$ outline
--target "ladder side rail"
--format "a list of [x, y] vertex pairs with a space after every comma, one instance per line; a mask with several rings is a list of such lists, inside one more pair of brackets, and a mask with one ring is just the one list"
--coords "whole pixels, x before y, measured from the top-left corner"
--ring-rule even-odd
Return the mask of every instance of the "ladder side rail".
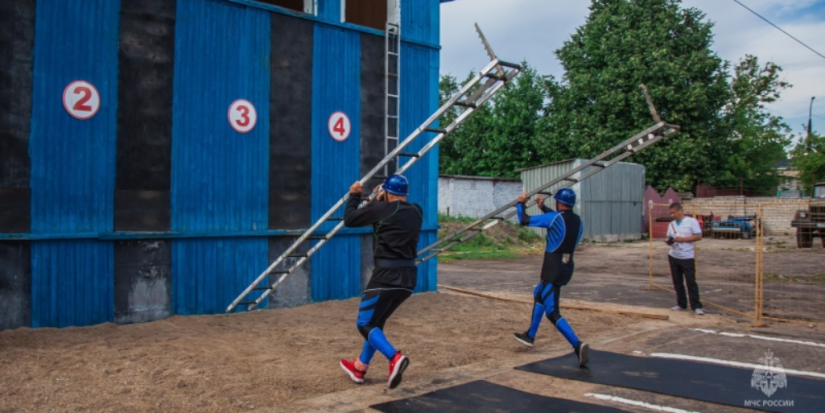
[[[414, 157], [408, 160], [398, 171], [398, 173], [402, 173], [407, 170], [425, 154], [439, 143], [446, 135], [451, 133], [470, 116], [476, 111], [476, 108], [468, 108], [457, 117], [447, 127], [443, 133], [440, 133], [419, 150], [418, 157]], [[489, 94], [483, 96], [483, 100], [479, 100], [479, 106], [483, 104], [499, 91], [504, 86], [505, 82], [502, 81], [497, 84], [491, 89]], [[418, 133], [423, 132], [426, 127], [432, 125], [425, 122], [414, 133]], [[518, 74], [519, 73], [515, 73], [508, 80]]]
[[[630, 156], [640, 149], [645, 147], [676, 131], [671, 125], [666, 125], [672, 127], [665, 134], [659, 135], [655, 135], [637, 147], [632, 149], [627, 149], [627, 146], [636, 143], [639, 139], [643, 139], [651, 133], [660, 130], [664, 123], [660, 123], [638, 134], [592, 159], [576, 168], [569, 170], [566, 174], [548, 182], [528, 193], [528, 198], [532, 196], [564, 181], [568, 178], [595, 164], [614, 153], [621, 150], [626, 152], [607, 162], [604, 166], [594, 170], [576, 181], [580, 182], [621, 160]], [[456, 237], [488, 220], [493, 219], [516, 205], [518, 201], [513, 201], [503, 206], [432, 244], [419, 251], [419, 255], [423, 254], [443, 243], [451, 240]], [[485, 226], [484, 230], [488, 229], [493, 226], [502, 221], [502, 219], [496, 219], [492, 225]], [[572, 183], [564, 187], [570, 186], [575, 183]], [[504, 218], [510, 218], [512, 214]]]
[[[396, 146], [396, 148], [391, 152], [375, 167], [360, 180], [360, 184], [365, 184], [387, 163], [394, 158], [401, 152], [428, 128], [437, 121], [439, 117], [451, 107], [477, 83], [483, 77], [480, 72], [466, 85], [415, 130]], [[467, 108], [456, 120], [461, 119], [462, 123], [475, 109], [471, 108]], [[492, 63], [485, 67], [486, 72], [490, 71], [495, 67]], [[456, 124], [452, 129], [447, 129], [448, 133], [452, 132], [458, 125], [455, 121], [451, 125]], [[443, 138], [444, 133], [438, 135]], [[500, 85], [495, 85], [499, 87], [496, 90], [500, 89]], [[435, 144], [429, 146], [428, 150]]]

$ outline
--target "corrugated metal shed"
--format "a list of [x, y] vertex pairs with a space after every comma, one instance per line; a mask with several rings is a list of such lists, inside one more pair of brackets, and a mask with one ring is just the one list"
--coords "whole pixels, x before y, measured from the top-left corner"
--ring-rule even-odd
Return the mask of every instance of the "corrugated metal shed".
[[[77, 1], [41, 0], [36, 3], [32, 122], [29, 152], [31, 159], [31, 232], [41, 234], [55, 233], [74, 234], [112, 230], [117, 102], [117, 54], [119, 2], [104, 0]], [[32, 327], [57, 327], [100, 323], [112, 320], [112, 245], [107, 243], [92, 241], [52, 241], [32, 244]], [[80, 122], [71, 117], [63, 107], [61, 97], [67, 85], [74, 80], [84, 80], [94, 85], [100, 95], [100, 110], [90, 119]]]
[[[406, 39], [431, 44], [439, 44], [440, 13], [439, 0], [401, 0], [402, 7], [401, 14], [401, 29], [402, 37]], [[402, 54], [402, 61], [407, 57]]]
[[[574, 211], [582, 216], [584, 223], [584, 238], [599, 240], [621, 240], [638, 238], [642, 231], [642, 220], [645, 184], [645, 170], [642, 165], [620, 162], [603, 172], [598, 173], [582, 182], [570, 186], [577, 195], [577, 204]], [[587, 161], [580, 159], [575, 159], [521, 170], [521, 175], [525, 190], [529, 191], [564, 174], [568, 171], [582, 165]], [[528, 208], [528, 214], [539, 214], [538, 207]], [[579, 178], [592, 169], [588, 168], [573, 176]], [[553, 192], [565, 185], [558, 184], [550, 190]], [[544, 230], [532, 229], [536, 233], [544, 235]]]

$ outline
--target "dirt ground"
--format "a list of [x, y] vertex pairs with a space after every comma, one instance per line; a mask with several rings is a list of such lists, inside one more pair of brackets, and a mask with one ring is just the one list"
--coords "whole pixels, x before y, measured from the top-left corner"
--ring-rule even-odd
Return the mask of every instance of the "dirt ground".
[[[566, 381], [513, 370], [515, 366], [564, 354], [572, 350], [545, 320], [533, 350], [519, 345], [510, 335], [525, 330], [529, 322], [530, 305], [443, 292], [413, 295], [386, 325], [389, 339], [412, 360], [401, 388], [386, 390], [387, 361], [377, 354], [364, 385], [355, 385], [339, 370], [338, 358], [358, 355], [362, 341], [354, 326], [358, 300], [325, 302], [292, 309], [270, 310], [224, 316], [176, 317], [145, 324], [56, 329], [22, 329], [0, 332], [0, 412], [166, 412], [170, 411], [229, 412], [371, 412], [368, 406], [385, 401], [409, 397], [468, 381], [484, 379], [539, 394], [610, 405], [584, 396], [592, 391], [695, 411], [712, 412], [739, 411], [731, 408], [636, 391]], [[694, 330], [700, 329], [804, 340], [822, 344], [815, 346], [778, 342], [769, 345], [787, 368], [825, 373], [825, 328], [779, 323], [761, 329], [751, 329], [743, 318], [713, 309], [704, 317], [668, 311], [674, 300], [669, 292], [644, 290], [648, 277], [647, 248], [632, 243], [620, 247], [588, 246], [578, 253], [576, 276], [563, 293], [562, 304], [576, 304], [609, 311], [621, 309], [669, 316], [668, 321], [596, 311], [564, 310], [564, 314], [579, 335], [595, 348], [629, 354], [671, 352], [755, 363], [767, 348], [764, 340], [731, 337]], [[532, 256], [514, 260], [490, 261], [460, 261], [439, 264], [439, 283], [529, 301], [541, 258]], [[612, 405], [631, 412], [643, 412], [642, 408]], [[720, 268], [731, 258], [718, 257]]]

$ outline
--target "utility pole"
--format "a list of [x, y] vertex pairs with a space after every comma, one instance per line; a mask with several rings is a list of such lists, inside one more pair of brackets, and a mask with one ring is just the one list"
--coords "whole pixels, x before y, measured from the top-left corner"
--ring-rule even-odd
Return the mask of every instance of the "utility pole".
[[812, 107], [815, 97], [814, 95], [811, 99], [809, 107], [809, 118], [807, 128], [806, 147], [806, 151], [809, 152], [811, 151], [811, 146], [810, 137], [812, 133]]

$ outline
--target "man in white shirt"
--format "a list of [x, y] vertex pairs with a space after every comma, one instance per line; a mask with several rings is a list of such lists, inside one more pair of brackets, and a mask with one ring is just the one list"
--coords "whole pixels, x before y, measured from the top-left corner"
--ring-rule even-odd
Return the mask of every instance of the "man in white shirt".
[[[702, 230], [697, 220], [691, 217], [685, 216], [682, 205], [678, 203], [672, 203], [669, 207], [670, 215], [674, 220], [668, 226], [666, 243], [671, 247], [669, 254], [669, 261], [674, 288], [677, 296], [677, 305], [671, 309], [677, 311], [686, 310], [689, 296], [691, 309], [698, 315], [704, 315], [699, 296], [699, 289], [696, 281], [695, 268], [694, 243], [702, 239]], [[687, 296], [685, 289], [685, 281], [687, 285]]]

